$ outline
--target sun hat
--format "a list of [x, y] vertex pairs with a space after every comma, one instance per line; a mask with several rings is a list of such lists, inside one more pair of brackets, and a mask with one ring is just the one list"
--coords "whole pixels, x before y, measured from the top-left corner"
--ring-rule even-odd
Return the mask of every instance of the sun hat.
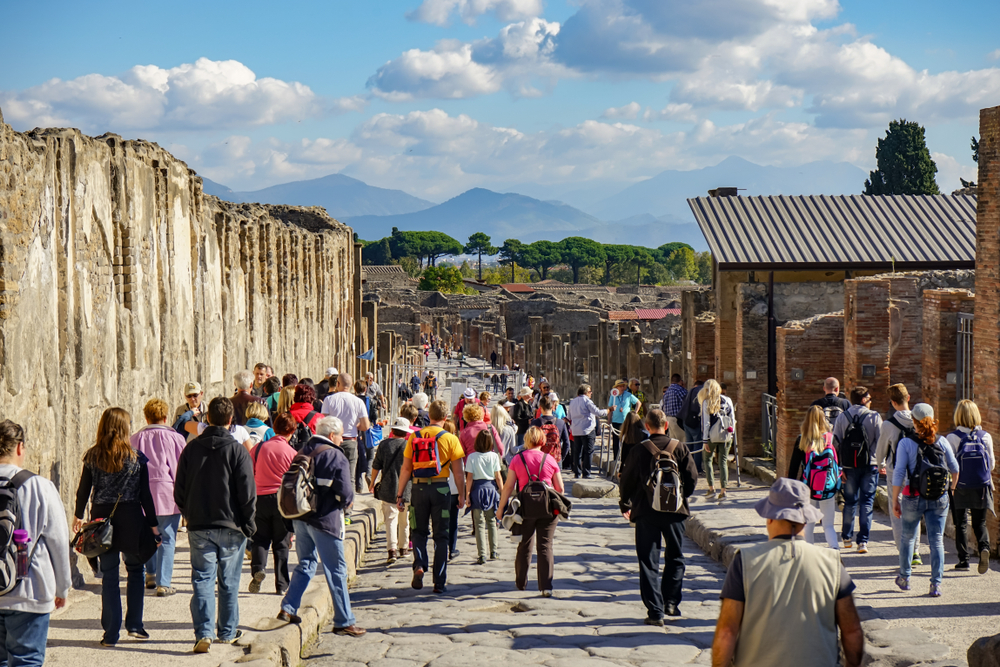
[[476, 399], [476, 394], [475, 390], [471, 387], [467, 387], [463, 393], [462, 396], [467, 399]]
[[923, 403], [918, 403], [912, 407], [911, 412], [912, 421], [921, 421], [927, 418], [934, 418], [934, 410], [929, 404]]
[[200, 384], [196, 382], [188, 382], [184, 387], [184, 396], [202, 393], [202, 388]]
[[409, 420], [403, 417], [397, 417], [391, 428], [391, 430], [406, 434], [411, 433], [411, 424]]
[[510, 401], [506, 401], [503, 405], [504, 408], [509, 408], [514, 406], [515, 405], [514, 403]]
[[755, 505], [755, 509], [760, 516], [766, 519], [785, 520], [796, 523], [819, 522], [822, 518], [822, 512], [811, 504], [809, 487], [802, 482], [788, 478], [780, 478], [771, 487], [768, 497], [760, 499]]
[[533, 392], [531, 388], [527, 387], [522, 387], [518, 393], [518, 397], [527, 396], [532, 396]]
[[614, 387], [623, 386], [627, 386], [627, 381], [623, 379], [619, 379], [615, 381]]

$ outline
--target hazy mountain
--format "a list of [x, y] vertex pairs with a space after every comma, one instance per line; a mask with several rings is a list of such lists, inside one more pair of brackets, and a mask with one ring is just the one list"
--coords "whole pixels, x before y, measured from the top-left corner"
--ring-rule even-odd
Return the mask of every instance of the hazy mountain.
[[525, 239], [529, 234], [551, 240], [558, 240], [567, 236], [578, 235], [579, 230], [599, 227], [605, 224], [598, 219], [570, 206], [557, 202], [547, 202], [514, 193], [499, 193], [476, 187], [437, 206], [411, 213], [385, 216], [373, 215], [354, 217], [345, 220], [363, 239], [374, 240], [390, 234], [393, 226], [405, 231], [441, 231], [463, 242], [475, 231], [482, 231], [490, 235], [495, 245], [509, 238]]
[[517, 237], [522, 241], [528, 243], [541, 239], [558, 240], [567, 236], [580, 236], [609, 244], [639, 245], [654, 248], [670, 242], [685, 242], [697, 251], [708, 250], [708, 246], [697, 224], [668, 214], [658, 217], [648, 214], [641, 214], [621, 220], [604, 223], [598, 226], [578, 230], [572, 233], [563, 233], [556, 235], [543, 232], [533, 232]]
[[322, 178], [287, 183], [249, 192], [235, 192], [226, 187], [203, 178], [205, 192], [230, 201], [324, 207], [333, 218], [342, 219], [353, 216], [371, 215], [382, 216], [409, 213], [433, 207], [434, 203], [418, 198], [401, 191], [370, 186], [359, 180], [340, 174], [333, 174]]
[[[669, 170], [626, 188], [620, 192], [584, 208], [590, 213], [603, 219], [620, 219], [647, 213], [676, 215], [686, 220], [693, 220], [686, 199], [706, 195], [709, 189], [721, 186], [733, 186], [741, 188], [739, 195], [822, 195], [860, 194], [867, 173], [852, 164], [822, 161], [786, 168], [757, 165], [741, 158], [733, 156], [712, 167], [688, 171]], [[571, 197], [563, 195], [561, 199], [579, 205]]]

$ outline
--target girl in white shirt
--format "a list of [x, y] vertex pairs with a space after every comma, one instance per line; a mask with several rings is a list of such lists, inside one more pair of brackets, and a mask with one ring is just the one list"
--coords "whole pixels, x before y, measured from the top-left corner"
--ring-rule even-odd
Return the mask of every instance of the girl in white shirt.
[[496, 519], [496, 510], [500, 499], [499, 490], [503, 485], [501, 462], [500, 458], [494, 450], [494, 441], [491, 429], [485, 429], [477, 435], [474, 445], [475, 451], [468, 456], [466, 464], [466, 492], [472, 509], [478, 556], [477, 563], [481, 565], [486, 561], [488, 545], [489, 557], [492, 561], [498, 558], [498, 531]]

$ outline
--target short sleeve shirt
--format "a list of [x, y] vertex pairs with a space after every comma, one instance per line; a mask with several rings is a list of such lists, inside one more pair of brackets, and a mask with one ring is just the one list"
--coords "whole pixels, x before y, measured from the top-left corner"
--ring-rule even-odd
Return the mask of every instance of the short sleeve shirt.
[[639, 400], [630, 392], [627, 391], [617, 397], [612, 396], [609, 400], [608, 407], [613, 409], [612, 418], [612, 423], [617, 424], [623, 423], [626, 415], [639, 406]]
[[[431, 479], [437, 481], [447, 481], [451, 472], [450, 462], [465, 458], [465, 453], [458, 438], [448, 432], [444, 432], [437, 441], [438, 451], [438, 459], [441, 465], [441, 474]], [[408, 438], [403, 454], [404, 458], [412, 460], [413, 454], [412, 445], [413, 437], [435, 437], [444, 430], [438, 426], [430, 426], [423, 429], [412, 437]]]
[[475, 452], [469, 455], [466, 463], [465, 472], [473, 474], [473, 480], [495, 479], [495, 474], [501, 471], [501, 462], [499, 456], [494, 452]]
[[[509, 465], [509, 470], [517, 476], [518, 488], [523, 488], [529, 483], [529, 470], [532, 476], [537, 474], [539, 479], [551, 486], [551, 478], [559, 472], [559, 462], [552, 456], [545, 456], [539, 449], [525, 450], [513, 457]], [[544, 466], [540, 471], [539, 469], [544, 455]], [[525, 470], [525, 459], [529, 467]]]
[[368, 409], [362, 399], [348, 392], [337, 392], [326, 397], [323, 401], [321, 413], [324, 415], [337, 417], [343, 422], [344, 438], [357, 438], [358, 434], [357, 425], [361, 419], [368, 417]]
[[[729, 599], [740, 602], [746, 602], [743, 572], [742, 553], [738, 551], [727, 572], [720, 595], [721, 599]], [[840, 581], [837, 597], [838, 600], [845, 598], [855, 590], [856, 586], [842, 563]], [[788, 536], [774, 538], [777, 539], [789, 539]]]

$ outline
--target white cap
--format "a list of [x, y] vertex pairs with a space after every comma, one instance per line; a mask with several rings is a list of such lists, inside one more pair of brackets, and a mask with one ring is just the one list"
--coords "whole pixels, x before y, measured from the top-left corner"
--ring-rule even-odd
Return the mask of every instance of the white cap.
[[411, 424], [409, 420], [403, 417], [397, 417], [391, 429], [391, 430], [396, 431], [403, 433], [409, 433], [411, 430]]
[[328, 377], [336, 375], [339, 375], [339, 372], [337, 368], [334, 367], [330, 367], [326, 369], [326, 376]]
[[550, 400], [556, 403], [558, 403], [560, 399], [556, 392], [549, 392], [548, 396]]

